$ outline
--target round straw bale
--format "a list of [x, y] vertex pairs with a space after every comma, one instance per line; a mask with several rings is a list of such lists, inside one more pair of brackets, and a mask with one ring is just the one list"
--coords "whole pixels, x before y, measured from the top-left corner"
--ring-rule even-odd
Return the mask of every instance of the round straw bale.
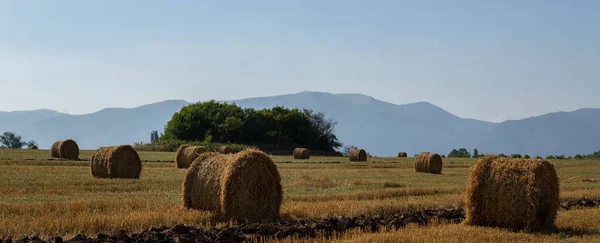
[[132, 146], [128, 145], [123, 145], [117, 146], [102, 147], [95, 151], [96, 152], [92, 155], [91, 170], [93, 176], [99, 178], [129, 178], [138, 179], [140, 176], [142, 168], [142, 164], [138, 154]]
[[184, 207], [188, 208], [214, 211], [225, 220], [256, 222], [272, 222], [278, 218], [283, 195], [280, 175], [276, 165], [268, 155], [260, 151], [249, 149], [233, 155], [210, 152], [204, 153], [198, 157], [187, 171], [183, 185], [183, 197]]
[[79, 155], [79, 148], [77, 144], [74, 140], [68, 139], [63, 141], [62, 141], [59, 146], [59, 154], [61, 158], [66, 158], [68, 159], [77, 160]]
[[442, 159], [440, 155], [436, 154], [419, 154], [415, 159], [415, 163], [414, 167], [416, 172], [420, 172], [436, 174], [441, 174], [442, 168]]
[[28, 149], [34, 150], [38, 150], [38, 146], [34, 145], [30, 145], [29, 144]]
[[59, 146], [61, 142], [62, 141], [56, 141], [51, 147], [50, 151], [52, 159], [53, 158], [60, 158], [59, 150]]
[[79, 152], [79, 148], [76, 142], [70, 139], [69, 139], [62, 141], [58, 141], [53, 144], [51, 148], [51, 157], [56, 158], [62, 158], [74, 160], [78, 160]]
[[310, 150], [309, 150], [305, 148], [296, 148], [293, 152], [294, 159], [310, 159]]
[[233, 149], [231, 147], [227, 146], [220, 146], [218, 150], [219, 152], [220, 153], [225, 154], [229, 154], [233, 153]]
[[357, 150], [352, 150], [349, 155], [349, 160], [352, 161], [367, 161], [367, 154], [365, 150], [361, 149], [355, 149]]
[[399, 152], [398, 155], [398, 157], [407, 157], [407, 153], [405, 152]]
[[491, 155], [479, 159], [471, 169], [469, 182], [467, 186], [465, 206], [466, 214], [465, 224], [472, 225], [498, 227], [529, 231], [545, 230], [554, 228], [554, 222], [559, 205], [559, 181], [554, 166], [546, 160], [536, 159], [504, 158]]
[[208, 151], [207, 150], [206, 148], [201, 146], [197, 146], [181, 145], [177, 151], [176, 154], [176, 164], [177, 168], [189, 168], [193, 161], [201, 154]]

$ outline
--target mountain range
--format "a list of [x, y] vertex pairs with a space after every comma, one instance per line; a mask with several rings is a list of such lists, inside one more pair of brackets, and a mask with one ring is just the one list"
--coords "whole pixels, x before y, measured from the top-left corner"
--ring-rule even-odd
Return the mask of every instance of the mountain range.
[[[458, 117], [428, 102], [423, 102], [399, 105], [386, 102], [361, 94], [335, 94], [320, 92], [300, 92], [300, 93], [267, 97], [253, 98], [231, 101], [243, 107], [249, 107], [257, 109], [268, 108], [279, 105], [290, 108], [306, 108], [325, 113], [327, 117], [335, 119], [338, 123], [335, 131], [340, 141], [347, 145], [354, 145], [365, 149], [373, 155], [384, 156], [392, 156], [401, 151], [407, 151], [410, 155], [424, 151], [448, 154], [452, 149], [464, 147], [471, 151], [476, 147], [480, 152], [509, 154], [516, 153], [544, 156], [549, 155], [561, 155], [588, 154], [600, 149], [600, 109], [582, 109], [571, 112], [559, 112], [518, 120], [495, 123]], [[72, 115], [49, 110], [41, 110], [6, 112], [0, 112], [0, 132], [11, 131], [22, 135], [24, 140], [36, 140], [42, 148], [49, 148], [54, 141], [69, 138], [76, 140], [82, 149], [94, 149], [104, 145], [129, 144], [142, 141], [149, 142], [150, 132], [154, 130], [162, 131], [173, 114], [189, 103], [183, 100], [169, 100], [133, 108], [108, 108], [94, 113], [82, 115]]]

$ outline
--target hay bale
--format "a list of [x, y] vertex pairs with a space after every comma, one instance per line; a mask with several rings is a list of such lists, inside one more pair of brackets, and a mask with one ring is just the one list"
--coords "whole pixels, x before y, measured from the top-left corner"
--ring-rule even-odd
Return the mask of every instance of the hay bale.
[[349, 155], [349, 160], [354, 162], [357, 161], [367, 161], [367, 154], [365, 150], [361, 149], [355, 149], [357, 150], [352, 150]]
[[38, 146], [34, 145], [30, 145], [29, 144], [28, 149], [34, 150], [38, 150]]
[[62, 158], [74, 160], [78, 160], [79, 152], [79, 148], [76, 142], [70, 139], [69, 139], [62, 141], [58, 141], [53, 144], [50, 151], [51, 153], [51, 157], [56, 158]]
[[61, 141], [56, 141], [51, 147], [50, 151], [52, 159], [53, 158], [60, 158], [59, 151], [59, 146]]
[[416, 172], [430, 173], [435, 174], [441, 174], [442, 168], [442, 159], [440, 155], [436, 154], [428, 154], [422, 153], [415, 158], [415, 163], [414, 167]]
[[225, 154], [229, 154], [233, 153], [233, 149], [231, 147], [227, 146], [220, 146], [218, 150], [219, 152], [220, 153]]
[[559, 181], [554, 166], [546, 160], [536, 159], [522, 159], [504, 158], [491, 155], [479, 159], [471, 169], [469, 182], [467, 188], [465, 205], [466, 215], [465, 224], [472, 225], [498, 227], [529, 231], [534, 231], [553, 228], [559, 204]]
[[270, 157], [261, 151], [249, 149], [233, 155], [210, 152], [201, 154], [187, 171], [183, 187], [183, 200], [185, 208], [215, 211], [223, 220], [258, 222], [273, 222], [278, 218], [283, 195], [280, 176], [277, 167]]
[[293, 155], [294, 159], [310, 159], [310, 150], [309, 150], [305, 148], [297, 148], [293, 151]]
[[400, 152], [398, 153], [398, 157], [404, 158], [402, 157], [407, 157], [407, 153], [405, 152]]
[[190, 166], [197, 157], [201, 154], [208, 151], [207, 150], [206, 148], [201, 146], [197, 146], [181, 145], [177, 151], [176, 154], [176, 164], [177, 168], [189, 168]]
[[96, 152], [92, 155], [91, 166], [91, 171], [93, 176], [99, 178], [129, 178], [138, 179], [140, 176], [142, 168], [142, 164], [138, 154], [132, 146], [128, 145], [102, 147], [95, 151]]

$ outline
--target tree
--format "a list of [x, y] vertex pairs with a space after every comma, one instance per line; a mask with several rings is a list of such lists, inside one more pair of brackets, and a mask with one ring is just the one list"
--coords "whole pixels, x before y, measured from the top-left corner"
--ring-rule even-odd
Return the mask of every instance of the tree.
[[153, 143], [157, 142], [159, 139], [158, 131], [155, 130], [151, 132], [151, 135], [150, 142]]
[[452, 150], [447, 157], [450, 158], [470, 158], [471, 156], [471, 155], [465, 148], [461, 148], [457, 150], [455, 149]]
[[16, 134], [12, 132], [4, 132], [2, 136], [0, 136], [0, 143], [2, 144], [1, 148], [6, 148], [19, 149], [26, 145], [27, 143], [21, 140], [22, 138], [21, 136]]
[[584, 157], [582, 155], [578, 154], [576, 154], [574, 158], [577, 159], [581, 159]]
[[192, 104], [182, 108], [179, 112], [175, 113], [170, 121], [166, 124], [164, 132], [160, 139], [173, 139], [191, 141], [210, 141], [218, 143], [234, 143], [260, 145], [274, 145], [278, 147], [291, 147], [302, 146], [306, 148], [332, 152], [342, 146], [334, 133], [334, 129], [337, 124], [334, 119], [329, 119], [322, 113], [316, 113], [311, 110], [289, 109], [279, 106], [268, 109], [257, 110], [251, 109], [244, 109], [234, 104], [212, 101]]
[[512, 154], [511, 157], [514, 158], [521, 158], [523, 157], [519, 154]]
[[475, 148], [473, 152], [473, 158], [478, 158], [479, 157], [479, 153], [477, 149]]
[[530, 155], [526, 154], [522, 157], [526, 159], [530, 159], [531, 158]]

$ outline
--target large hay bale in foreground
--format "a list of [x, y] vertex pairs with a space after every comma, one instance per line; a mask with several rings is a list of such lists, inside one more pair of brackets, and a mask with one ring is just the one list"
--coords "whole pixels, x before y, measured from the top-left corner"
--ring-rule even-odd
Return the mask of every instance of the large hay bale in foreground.
[[559, 181], [554, 166], [546, 160], [535, 159], [523, 159], [503, 158], [492, 155], [479, 159], [471, 169], [469, 182], [467, 188], [465, 205], [466, 215], [465, 223], [471, 225], [501, 227], [519, 230], [534, 231], [553, 228], [559, 204]]
[[186, 208], [215, 211], [224, 220], [256, 222], [273, 222], [278, 218], [283, 195], [280, 176], [276, 165], [268, 155], [258, 150], [246, 150], [239, 153], [232, 155], [209, 152], [201, 154], [187, 171], [183, 187], [183, 201]]
[[416, 172], [430, 173], [435, 174], [441, 174], [442, 169], [443, 165], [441, 156], [437, 154], [425, 154], [423, 153], [418, 155], [415, 159], [415, 163], [414, 167]]
[[398, 155], [398, 157], [404, 158], [407, 157], [407, 153], [405, 152], [399, 152]]
[[189, 168], [190, 166], [197, 157], [201, 154], [207, 152], [207, 150], [205, 147], [199, 146], [181, 145], [177, 151], [176, 154], [176, 164], [177, 168]]
[[227, 146], [220, 146], [218, 150], [219, 153], [225, 154], [229, 154], [233, 153], [233, 149], [231, 147]]
[[357, 150], [352, 150], [349, 155], [349, 160], [354, 162], [359, 161], [367, 161], [367, 154], [365, 150], [361, 149], [355, 149]]
[[62, 141], [58, 141], [53, 144], [50, 151], [51, 153], [51, 157], [56, 158], [62, 158], [74, 160], [78, 160], [79, 152], [79, 148], [76, 142], [70, 139], [69, 139]]
[[293, 155], [294, 159], [310, 159], [311, 154], [309, 149], [303, 148], [297, 148], [293, 151]]
[[91, 168], [92, 176], [99, 178], [129, 178], [138, 179], [140, 176], [142, 168], [142, 164], [138, 154], [132, 146], [128, 145], [102, 147], [95, 151], [96, 152], [92, 155]]

